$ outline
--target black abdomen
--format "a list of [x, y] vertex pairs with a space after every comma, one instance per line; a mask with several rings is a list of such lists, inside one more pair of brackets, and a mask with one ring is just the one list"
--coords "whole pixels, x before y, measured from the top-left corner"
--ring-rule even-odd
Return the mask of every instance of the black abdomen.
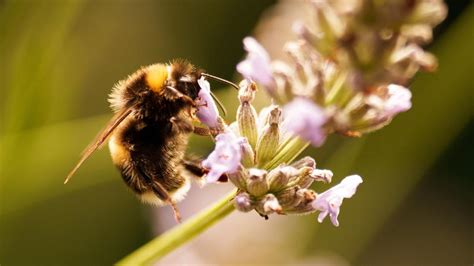
[[[182, 166], [181, 164], [188, 141], [189, 133], [176, 131], [169, 120], [154, 121], [153, 123], [147, 123], [142, 120], [138, 120], [133, 118], [126, 120], [114, 134], [110, 142], [112, 158], [114, 162], [121, 172], [124, 180], [129, 187], [138, 194], [141, 195], [153, 193], [162, 200], [166, 199], [167, 195], [160, 193], [160, 186], [172, 197], [173, 193], [186, 186], [188, 181], [182, 176]], [[120, 147], [113, 147], [115, 145]]]

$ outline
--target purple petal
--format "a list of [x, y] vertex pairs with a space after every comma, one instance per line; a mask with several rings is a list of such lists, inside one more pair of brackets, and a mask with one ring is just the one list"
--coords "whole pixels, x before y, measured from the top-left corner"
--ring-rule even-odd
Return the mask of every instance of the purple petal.
[[375, 108], [379, 110], [379, 118], [384, 119], [390, 119], [399, 113], [409, 110], [412, 106], [411, 101], [412, 94], [408, 89], [402, 86], [394, 84], [391, 84], [386, 87], [386, 91], [381, 95], [372, 95], [367, 98], [367, 103]]
[[216, 143], [214, 151], [209, 155], [207, 159], [202, 162], [203, 167], [209, 170], [209, 171], [206, 177], [208, 183], [216, 182], [222, 174], [228, 173], [232, 173], [236, 172], [239, 168], [240, 163], [242, 155], [241, 154], [241, 145], [245, 139], [241, 138], [238, 138], [234, 133], [229, 130], [216, 136]]
[[339, 223], [337, 219], [340, 211], [340, 207], [342, 203], [344, 198], [350, 198], [354, 195], [359, 184], [363, 182], [361, 177], [357, 175], [352, 175], [343, 179], [341, 183], [322, 193], [318, 195], [312, 204], [315, 209], [321, 211], [318, 217], [318, 221], [321, 223], [328, 214], [334, 226], [339, 226]]
[[325, 210], [327, 211], [321, 211], [317, 218], [319, 223], [322, 223], [325, 218], [326, 218], [329, 213], [329, 211]]
[[410, 109], [412, 105], [411, 100], [412, 95], [410, 91], [406, 88], [402, 86], [394, 84], [391, 84], [387, 87], [388, 91], [388, 98], [385, 103], [384, 110], [387, 115], [392, 117], [401, 112], [404, 112]]
[[250, 37], [246, 37], [243, 41], [245, 50], [248, 52], [246, 59], [240, 62], [237, 66], [237, 71], [242, 74], [245, 78], [250, 79], [262, 84], [268, 88], [273, 86], [274, 82], [272, 75], [271, 66], [271, 62], [270, 57], [267, 52], [254, 38]]
[[216, 105], [211, 95], [210, 85], [208, 81], [202, 77], [197, 81], [201, 89], [198, 94], [198, 98], [197, 102], [198, 106], [198, 110], [196, 114], [200, 121], [210, 127], [214, 128], [218, 126], [218, 119], [219, 113]]
[[323, 127], [327, 120], [327, 118], [322, 109], [308, 99], [303, 98], [296, 98], [284, 106], [283, 110], [284, 118], [284, 125], [285, 129], [293, 133], [310, 142], [315, 146], [320, 146], [325, 141], [327, 133]]

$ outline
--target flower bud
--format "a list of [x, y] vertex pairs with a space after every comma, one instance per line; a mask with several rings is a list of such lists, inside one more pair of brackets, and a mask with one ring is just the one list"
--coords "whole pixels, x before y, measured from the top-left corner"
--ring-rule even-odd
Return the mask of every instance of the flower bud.
[[393, 52], [390, 59], [391, 63], [398, 64], [407, 63], [411, 63], [422, 68], [423, 70], [428, 71], [435, 71], [438, 65], [436, 57], [432, 54], [424, 51], [422, 48], [414, 44], [412, 44], [405, 47], [398, 49]]
[[274, 192], [275, 191], [279, 191], [286, 187], [291, 177], [298, 174], [298, 173], [297, 169], [291, 166], [281, 166], [274, 169], [268, 174], [267, 178], [270, 185], [270, 191]]
[[255, 165], [255, 154], [251, 146], [246, 139], [241, 143], [242, 159], [242, 164], [246, 167], [251, 167]]
[[345, 31], [345, 26], [344, 22], [341, 17], [337, 14], [336, 10], [326, 1], [312, 1], [313, 5], [315, 6], [317, 26], [318, 30], [322, 32], [322, 38], [317, 46], [322, 53], [326, 54], [336, 40], [342, 37]]
[[282, 208], [277, 198], [272, 194], [268, 194], [264, 196], [264, 198], [258, 203], [257, 207], [257, 211], [263, 215], [267, 215], [275, 212], [278, 213], [282, 213]]
[[246, 102], [252, 102], [255, 98], [255, 94], [257, 90], [257, 86], [256, 86], [255, 82], [253, 82], [245, 79], [241, 81], [239, 85], [240, 88], [238, 94], [239, 99], [241, 103]]
[[268, 125], [264, 129], [258, 141], [256, 149], [257, 151], [257, 160], [258, 164], [262, 165], [266, 162], [273, 158], [279, 146], [280, 136], [279, 125], [281, 114], [281, 109], [275, 108], [270, 112], [270, 116], [268, 118]]
[[312, 190], [308, 189], [300, 189], [297, 193], [297, 197], [301, 199], [298, 205], [297, 205], [290, 210], [288, 210], [289, 213], [300, 214], [306, 214], [311, 213], [316, 211], [313, 206], [313, 202], [316, 198], [317, 193]]
[[248, 174], [246, 169], [241, 167], [240, 168], [237, 172], [227, 174], [228, 179], [238, 188], [242, 190], [245, 190], [246, 188], [246, 181]]
[[318, 39], [318, 37], [301, 21], [297, 21], [292, 24], [292, 31], [296, 34], [302, 39], [311, 44], [315, 43]]
[[247, 183], [247, 191], [252, 195], [258, 197], [263, 195], [267, 193], [269, 189], [269, 186], [266, 178], [267, 174], [268, 173], [264, 170], [253, 168], [249, 170], [249, 177]]
[[311, 177], [316, 181], [320, 181], [326, 183], [330, 183], [332, 179], [333, 175], [332, 171], [324, 169], [314, 169], [310, 174]]
[[417, 53], [414, 58], [415, 63], [416, 63], [420, 66], [423, 71], [432, 72], [436, 71], [438, 67], [438, 62], [436, 57], [431, 53], [423, 51], [422, 53]]
[[429, 42], [431, 42], [433, 36], [432, 32], [432, 28], [429, 25], [425, 24], [417, 24], [415, 25], [406, 25], [402, 26], [401, 30], [401, 34], [409, 40], [413, 41], [416, 43], [421, 44], [425, 44]]
[[240, 83], [239, 98], [241, 103], [237, 111], [237, 118], [240, 135], [247, 138], [251, 146], [255, 147], [257, 139], [257, 114], [255, 108], [249, 103], [254, 99], [255, 95], [256, 87], [255, 83], [244, 80]]
[[253, 210], [253, 204], [249, 194], [244, 192], [242, 192], [235, 196], [234, 201], [234, 206], [235, 206], [237, 210], [244, 212], [248, 212], [252, 210]]
[[292, 183], [293, 184], [305, 189], [309, 187], [312, 183], [314, 180], [310, 175], [313, 170], [313, 168], [309, 167], [304, 167], [299, 169], [298, 174], [295, 179]]
[[286, 102], [290, 101], [294, 97], [293, 86], [294, 82], [293, 81], [293, 70], [284, 62], [277, 60], [275, 60], [272, 64], [275, 80], [277, 91], [275, 92], [276, 96], [273, 96], [277, 103]]
[[306, 203], [310, 203], [315, 200], [317, 195], [313, 190], [307, 189], [300, 189], [299, 191], [298, 189], [297, 195], [301, 197], [303, 202]]
[[306, 156], [297, 161], [292, 164], [293, 167], [298, 169], [304, 167], [312, 167], [313, 169], [316, 168], [316, 161], [312, 158], [308, 156]]
[[415, 23], [419, 24], [426, 23], [432, 26], [434, 26], [438, 24], [446, 18], [447, 14], [447, 9], [444, 3], [439, 0], [433, 1], [419, 1], [415, 8], [412, 12], [410, 19], [409, 17], [409, 22]]
[[297, 193], [300, 189], [298, 186], [294, 186], [285, 189], [281, 191], [276, 194], [280, 204], [284, 210], [287, 210], [292, 208], [300, 203], [303, 198], [299, 197]]

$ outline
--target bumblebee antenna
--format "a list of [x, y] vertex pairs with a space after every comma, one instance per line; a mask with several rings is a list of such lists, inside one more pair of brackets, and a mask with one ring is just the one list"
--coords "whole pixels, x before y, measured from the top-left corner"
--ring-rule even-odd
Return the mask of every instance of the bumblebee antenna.
[[215, 93], [210, 92], [211, 97], [212, 97], [217, 104], [218, 106], [221, 110], [222, 111], [224, 116], [227, 116], [227, 111], [224, 106], [220, 101], [214, 94]]
[[207, 77], [221, 82], [229, 85], [237, 89], [238, 90], [239, 90], [239, 86], [232, 82], [222, 78], [206, 73], [201, 73], [201, 76]]

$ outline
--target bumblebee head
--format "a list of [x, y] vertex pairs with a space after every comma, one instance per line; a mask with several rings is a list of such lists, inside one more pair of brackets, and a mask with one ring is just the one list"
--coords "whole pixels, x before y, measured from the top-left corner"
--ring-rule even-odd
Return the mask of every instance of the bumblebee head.
[[[235, 84], [229, 81], [216, 76], [205, 73], [203, 70], [197, 68], [190, 63], [184, 60], [176, 60], [167, 65], [161, 64], [155, 64], [147, 67], [146, 72], [146, 78], [145, 76], [147, 86], [155, 93], [161, 93], [165, 87], [170, 87], [178, 91], [194, 100], [198, 97], [201, 88], [198, 83], [198, 81], [201, 77], [213, 79], [229, 85], [239, 90], [239, 87]], [[211, 91], [211, 95], [220, 107], [224, 114], [226, 113], [225, 109], [220, 101], [215, 96]]]
[[168, 87], [175, 89], [183, 94], [188, 96], [194, 100], [198, 95], [200, 88], [197, 82], [201, 75], [202, 71], [198, 70], [191, 64], [183, 60], [176, 60], [169, 64], [156, 64], [148, 66], [145, 70], [146, 76], [145, 75], [146, 84], [150, 90], [156, 93], [162, 93], [165, 88]]
[[180, 92], [188, 96], [193, 99], [193, 100], [197, 98], [200, 90], [200, 86], [199, 86], [197, 81], [201, 76], [202, 70], [198, 69], [190, 63], [184, 60], [174, 60], [168, 67], [169, 74], [170, 76], [169, 80], [171, 86], [175, 88]]

